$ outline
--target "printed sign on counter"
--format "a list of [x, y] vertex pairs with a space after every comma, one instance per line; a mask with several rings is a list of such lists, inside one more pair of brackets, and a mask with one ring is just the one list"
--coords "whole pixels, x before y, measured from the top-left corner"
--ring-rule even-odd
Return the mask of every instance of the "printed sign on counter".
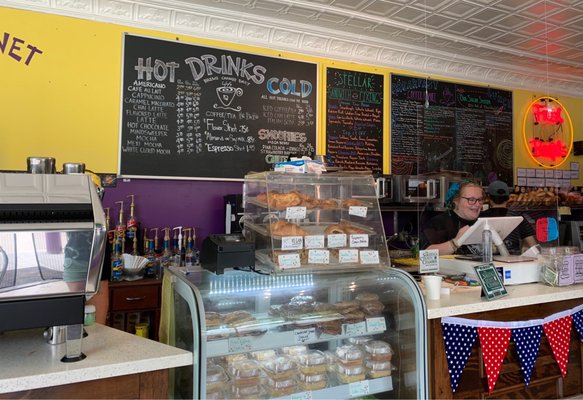
[[281, 246], [282, 250], [301, 250], [303, 247], [303, 237], [301, 236], [284, 236], [281, 240]]
[[287, 207], [286, 210], [286, 214], [285, 218], [289, 220], [290, 219], [305, 219], [306, 217], [306, 207], [302, 207], [298, 206], [296, 207]]
[[372, 318], [367, 318], [366, 321], [366, 329], [368, 333], [381, 333], [386, 331], [386, 322], [384, 317], [374, 317]]
[[303, 344], [307, 342], [311, 342], [317, 340], [317, 334], [316, 329], [317, 328], [313, 327], [312, 328], [300, 329], [295, 329], [294, 331], [295, 343], [298, 344]]
[[252, 338], [247, 336], [242, 336], [240, 337], [230, 337], [228, 340], [228, 352], [233, 353], [248, 352], [252, 350], [253, 346], [252, 345]]
[[330, 252], [329, 250], [321, 249], [310, 249], [308, 255], [308, 263], [313, 264], [329, 264], [330, 262]]
[[356, 397], [368, 395], [370, 392], [370, 385], [368, 380], [363, 380], [365, 381], [361, 381], [350, 383], [349, 386], [349, 392], [351, 397]]
[[366, 324], [365, 320], [361, 322], [352, 324], [344, 324], [345, 335], [349, 336], [350, 337], [363, 335], [367, 333]]
[[347, 235], [343, 233], [339, 234], [330, 234], [327, 236], [328, 240], [328, 247], [331, 248], [345, 247], [347, 242]]
[[379, 255], [378, 251], [374, 250], [363, 250], [361, 251], [360, 252], [360, 259], [362, 264], [377, 264], [380, 262]]
[[366, 217], [368, 208], [363, 206], [350, 206], [349, 209], [349, 215], [352, 215], [362, 217]]
[[340, 249], [339, 252], [339, 262], [342, 263], [358, 263], [359, 259], [359, 251], [356, 249]]
[[283, 269], [300, 268], [301, 264], [300, 259], [300, 255], [296, 253], [292, 253], [290, 254], [282, 254], [278, 255], [278, 263], [279, 267]]
[[352, 247], [368, 247], [369, 243], [369, 235], [367, 234], [352, 234], [348, 237], [350, 238], [350, 242], [349, 246]]

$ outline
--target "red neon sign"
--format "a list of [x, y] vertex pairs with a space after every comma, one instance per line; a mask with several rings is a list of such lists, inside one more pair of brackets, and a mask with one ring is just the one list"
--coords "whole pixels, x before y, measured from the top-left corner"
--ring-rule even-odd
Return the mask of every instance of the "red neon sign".
[[568, 149], [566, 145], [559, 139], [548, 142], [541, 141], [540, 139], [533, 139], [529, 141], [531, 149], [531, 154], [535, 157], [542, 157], [551, 159], [553, 161], [557, 158], [562, 157], [566, 157], [568, 153]]
[[554, 124], [558, 125], [563, 124], [564, 120], [561, 114], [562, 110], [561, 107], [556, 106], [552, 106], [549, 104], [545, 104], [538, 103], [533, 105], [532, 104], [532, 108], [534, 116], [535, 124], [541, 123]]

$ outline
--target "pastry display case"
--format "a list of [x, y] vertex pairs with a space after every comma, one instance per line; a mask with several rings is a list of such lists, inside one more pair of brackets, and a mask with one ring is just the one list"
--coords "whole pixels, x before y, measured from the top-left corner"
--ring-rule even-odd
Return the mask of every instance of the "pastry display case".
[[171, 301], [174, 318], [170, 319], [171, 345], [193, 351], [195, 359], [192, 366], [176, 369], [173, 376], [174, 398], [213, 399], [230, 398], [342, 399], [373, 395], [384, 399], [427, 398], [426, 343], [425, 305], [418, 287], [409, 274], [386, 267], [362, 272], [271, 274], [232, 270], [220, 275], [201, 269], [185, 271], [182, 267], [171, 267], [165, 278], [165, 287], [171, 287]]
[[373, 175], [353, 172], [317, 174], [299, 174], [268, 171], [245, 176], [243, 199], [244, 203], [243, 230], [246, 239], [255, 243], [257, 264], [276, 272], [294, 273], [315, 272], [336, 272], [340, 270], [361, 270], [378, 268], [389, 263], [385, 235]]

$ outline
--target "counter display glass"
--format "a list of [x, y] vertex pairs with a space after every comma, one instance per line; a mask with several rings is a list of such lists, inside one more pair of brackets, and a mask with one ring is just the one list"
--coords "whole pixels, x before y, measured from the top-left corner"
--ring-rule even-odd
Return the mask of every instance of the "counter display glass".
[[174, 376], [174, 398], [317, 398], [342, 399], [375, 394], [386, 399], [427, 398], [426, 352], [426, 316], [425, 305], [418, 287], [409, 275], [401, 271], [386, 268], [360, 273], [269, 275], [231, 270], [220, 276], [201, 269], [185, 274], [183, 269], [172, 266], [170, 270], [174, 316], [170, 331], [174, 332], [174, 345], [191, 351], [195, 354], [194, 367], [177, 369]]

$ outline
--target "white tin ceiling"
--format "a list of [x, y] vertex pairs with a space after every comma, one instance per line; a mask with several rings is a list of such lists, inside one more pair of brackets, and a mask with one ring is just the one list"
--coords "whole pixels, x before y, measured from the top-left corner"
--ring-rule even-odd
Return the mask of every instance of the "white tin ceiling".
[[527, 89], [542, 94], [561, 94], [583, 98], [583, 0], [244, 0], [148, 0], [132, 1], [110, 0], [0, 0], [0, 5], [79, 17], [252, 45], [383, 67], [405, 69], [429, 76], [462, 79], [503, 87]]

